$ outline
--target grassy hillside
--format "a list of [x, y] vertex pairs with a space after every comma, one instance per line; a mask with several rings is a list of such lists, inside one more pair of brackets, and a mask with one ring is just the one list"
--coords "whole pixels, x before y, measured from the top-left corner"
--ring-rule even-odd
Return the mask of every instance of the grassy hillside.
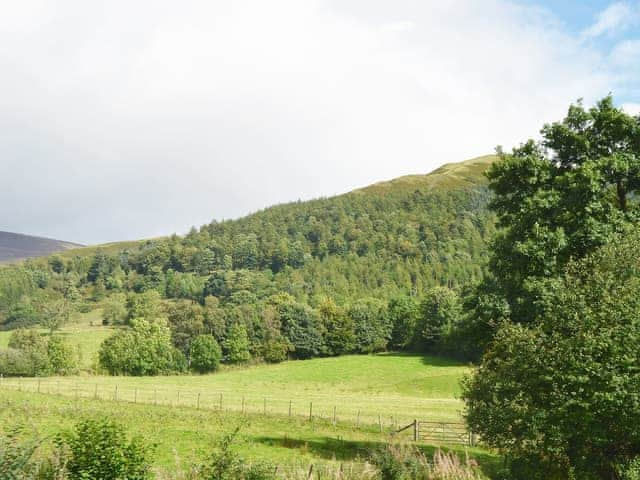
[[38, 257], [50, 255], [54, 253], [80, 247], [78, 244], [45, 238], [0, 231], [0, 263], [7, 262], [11, 262], [28, 258]]

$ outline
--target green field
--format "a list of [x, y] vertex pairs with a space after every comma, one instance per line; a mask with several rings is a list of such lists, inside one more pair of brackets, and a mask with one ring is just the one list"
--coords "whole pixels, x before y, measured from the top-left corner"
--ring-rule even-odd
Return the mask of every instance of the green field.
[[[102, 309], [97, 309], [87, 313], [76, 313], [68, 324], [63, 327], [55, 334], [64, 336], [78, 349], [80, 356], [80, 368], [85, 371], [92, 369], [97, 365], [98, 353], [99, 348], [103, 340], [115, 332], [113, 327], [102, 326]], [[0, 331], [0, 348], [6, 348], [8, 344], [12, 331]], [[46, 333], [46, 330], [41, 330], [42, 333]]]
[[415, 419], [445, 421], [459, 421], [463, 404], [458, 398], [460, 378], [469, 368], [456, 363], [436, 358], [415, 355], [381, 354], [377, 355], [357, 355], [299, 361], [224, 370], [210, 375], [190, 375], [147, 377], [78, 376], [35, 379], [3, 379], [3, 387], [35, 392], [59, 394], [74, 397], [114, 399], [140, 403], [191, 406], [206, 409], [226, 410], [285, 415], [304, 417], [313, 416], [333, 419], [334, 409], [337, 421], [367, 424], [380, 424], [390, 427], [408, 423]]
[[[141, 403], [191, 406], [206, 409], [220, 409], [221, 402], [224, 410], [277, 414], [308, 417], [310, 412], [313, 417], [333, 418], [335, 409], [336, 420], [354, 423], [392, 425], [408, 423], [415, 418], [442, 421], [459, 421], [463, 406], [459, 398], [461, 378], [469, 369], [463, 364], [434, 357], [402, 354], [355, 355], [234, 368], [226, 367], [214, 374], [147, 377], [117, 377], [86, 374], [95, 368], [100, 343], [115, 330], [101, 325], [100, 309], [78, 315], [57, 333], [64, 336], [80, 350], [82, 371], [81, 375], [35, 379], [3, 379], [4, 387], [44, 393], [51, 393], [75, 397], [114, 399]], [[7, 346], [11, 331], [0, 332], [0, 348]]]
[[[124, 424], [132, 434], [139, 434], [157, 445], [155, 463], [159, 471], [173, 472], [184, 470], [191, 464], [205, 459], [215, 443], [226, 433], [241, 425], [241, 435], [237, 450], [248, 460], [266, 459], [278, 465], [283, 472], [297, 471], [306, 472], [311, 464], [321, 468], [344, 463], [345, 468], [363, 468], [363, 459], [371, 450], [391, 441], [408, 441], [408, 437], [392, 439], [387, 431], [380, 433], [377, 428], [357, 427], [341, 423], [336, 424], [318, 419], [311, 422], [301, 418], [294, 418], [202, 410], [186, 407], [153, 406], [103, 400], [84, 399], [72, 400], [63, 396], [27, 393], [3, 388], [0, 392], [0, 427], [23, 425], [30, 434], [47, 440], [56, 433], [69, 428], [80, 418], [87, 416], [109, 416]], [[463, 456], [467, 453], [478, 462], [486, 473], [494, 471], [499, 460], [497, 456], [478, 448], [449, 447]], [[426, 453], [434, 452], [436, 446], [420, 445]]]
[[[83, 372], [77, 376], [36, 378], [0, 378], [0, 427], [22, 423], [46, 437], [86, 415], [105, 414], [123, 422], [134, 432], [142, 433], [158, 444], [157, 465], [161, 470], [173, 472], [204, 457], [216, 440], [239, 424], [244, 424], [240, 449], [250, 459], [266, 458], [287, 468], [308, 468], [309, 464], [319, 465], [345, 462], [355, 468], [363, 467], [361, 459], [372, 448], [389, 441], [391, 432], [417, 419], [422, 420], [460, 422], [463, 405], [460, 399], [460, 380], [470, 368], [462, 364], [434, 357], [404, 354], [355, 355], [240, 367], [225, 367], [214, 374], [147, 377], [117, 377], [88, 374], [95, 365], [100, 344], [114, 330], [101, 325], [100, 310], [78, 316], [60, 331], [81, 350], [83, 361]], [[471, 449], [472, 454], [488, 469], [493, 468], [497, 458], [479, 449]], [[10, 332], [0, 332], [0, 346], [6, 346]], [[404, 438], [409, 440], [410, 432], [405, 432]], [[423, 445], [428, 450], [436, 447]]]

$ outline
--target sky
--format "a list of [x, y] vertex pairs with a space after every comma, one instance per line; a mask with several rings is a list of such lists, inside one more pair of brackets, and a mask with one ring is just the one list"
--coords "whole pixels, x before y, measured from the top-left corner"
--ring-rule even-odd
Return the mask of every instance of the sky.
[[235, 218], [277, 203], [334, 195], [378, 181], [409, 174], [429, 172], [440, 165], [493, 152], [496, 145], [510, 147], [537, 135], [543, 123], [561, 119], [570, 103], [581, 97], [588, 106], [611, 91], [616, 102], [631, 113], [640, 112], [640, 0], [621, 1], [380, 0], [137, 0], [0, 0], [0, 229], [90, 244], [179, 233], [211, 221]]

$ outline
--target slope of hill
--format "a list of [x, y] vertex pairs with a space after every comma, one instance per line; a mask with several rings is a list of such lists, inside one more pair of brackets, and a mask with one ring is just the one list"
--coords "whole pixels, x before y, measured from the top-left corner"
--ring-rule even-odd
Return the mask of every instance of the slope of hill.
[[[81, 297], [86, 307], [95, 302], [104, 303], [116, 323], [140, 315], [134, 294], [153, 291], [165, 300], [177, 347], [187, 349], [190, 337], [204, 331], [213, 333], [223, 345], [235, 324], [245, 325], [252, 355], [265, 358], [265, 341], [278, 348], [278, 358], [286, 357], [289, 346], [298, 358], [338, 353], [375, 351], [386, 347], [393, 325], [386, 313], [390, 300], [400, 298], [418, 302], [432, 287], [443, 286], [456, 290], [483, 277], [487, 253], [487, 241], [495, 230], [495, 217], [487, 208], [489, 193], [483, 173], [495, 158], [488, 156], [443, 166], [428, 175], [410, 175], [334, 197], [277, 205], [236, 220], [209, 223], [182, 236], [176, 236], [68, 250], [62, 255], [35, 260], [22, 268], [0, 269], [0, 329], [35, 323], [41, 310], [37, 305], [65, 296]], [[327, 346], [322, 336], [333, 328], [327, 322], [340, 321], [349, 316], [345, 346]], [[416, 326], [416, 335], [422, 335], [421, 327]]]
[[69, 242], [8, 232], [0, 231], [0, 263], [14, 261], [28, 258], [46, 256], [58, 252], [74, 248], [80, 247], [81, 245]]

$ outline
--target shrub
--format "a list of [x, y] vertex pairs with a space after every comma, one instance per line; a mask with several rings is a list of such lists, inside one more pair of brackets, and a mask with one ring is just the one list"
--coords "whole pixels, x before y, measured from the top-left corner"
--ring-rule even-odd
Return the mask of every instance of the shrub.
[[161, 318], [153, 321], [142, 319], [135, 319], [131, 321], [131, 329], [117, 332], [102, 343], [99, 353], [99, 359], [100, 365], [113, 375], [155, 375], [183, 369], [184, 365], [184, 357], [178, 354], [171, 341], [171, 335], [166, 319]]
[[218, 368], [222, 355], [220, 346], [212, 335], [199, 335], [191, 342], [190, 351], [190, 365], [192, 369], [200, 373], [205, 373], [214, 371]]
[[47, 346], [47, 353], [50, 366], [51, 372], [60, 375], [65, 375], [73, 372], [77, 366], [77, 362], [76, 353], [70, 343], [60, 336], [52, 336], [48, 339]]
[[28, 376], [45, 375], [50, 372], [51, 367], [48, 355], [47, 338], [34, 330], [17, 329], [13, 332], [9, 339], [8, 347], [12, 349], [19, 350], [24, 356], [26, 363], [21, 364], [28, 367]]
[[125, 294], [120, 293], [116, 293], [105, 299], [102, 306], [103, 313], [102, 316], [104, 325], [113, 325], [126, 323], [128, 314], [127, 305], [127, 299]]
[[234, 447], [237, 442], [241, 426], [238, 426], [231, 432], [225, 435], [216, 447], [212, 455], [208, 464], [201, 468], [201, 478], [204, 480], [276, 480], [276, 471], [275, 466], [267, 462], [261, 462], [250, 464], [245, 461], [238, 453], [234, 451]]
[[371, 461], [378, 469], [381, 480], [479, 480], [483, 478], [476, 463], [467, 457], [464, 464], [454, 452], [445, 453], [440, 450], [436, 451], [431, 459], [427, 458], [424, 454], [415, 447], [404, 445], [389, 445], [384, 448], [373, 453]]
[[636, 457], [624, 465], [623, 465], [618, 468], [618, 475], [621, 480], [640, 480], [640, 457]]
[[0, 478], [11, 480], [26, 480], [33, 479], [39, 467], [33, 459], [33, 455], [38, 447], [38, 441], [21, 442], [19, 439], [20, 428], [13, 428], [6, 432], [0, 432]]
[[9, 348], [0, 350], [0, 374], [7, 376], [32, 376], [34, 370], [32, 361], [23, 351], [15, 349]]
[[128, 439], [122, 426], [106, 418], [81, 420], [75, 427], [73, 431], [62, 434], [57, 437], [56, 442], [60, 451], [67, 456], [67, 469], [72, 478], [103, 480], [142, 480], [151, 478], [151, 465], [152, 447], [144, 443], [140, 437]]

